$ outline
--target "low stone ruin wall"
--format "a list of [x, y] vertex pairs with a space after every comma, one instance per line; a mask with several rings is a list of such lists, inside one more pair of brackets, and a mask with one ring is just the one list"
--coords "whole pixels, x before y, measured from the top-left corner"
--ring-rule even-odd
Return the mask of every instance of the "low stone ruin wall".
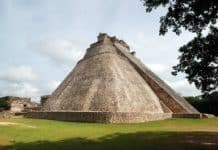
[[201, 113], [174, 113], [173, 115], [172, 113], [172, 118], [184, 118], [199, 119], [206, 118], [210, 118], [214, 117], [214, 115]]
[[14, 116], [14, 113], [13, 113], [9, 111], [0, 111], [0, 118], [10, 118]]
[[30, 118], [41, 119], [58, 120], [63, 121], [82, 122], [88, 122], [107, 123], [136, 123], [149, 121], [156, 120], [161, 120], [169, 118], [172, 118], [172, 114], [171, 113], [151, 114], [146, 113], [128, 112], [29, 112], [25, 114], [24, 113], [24, 117]]

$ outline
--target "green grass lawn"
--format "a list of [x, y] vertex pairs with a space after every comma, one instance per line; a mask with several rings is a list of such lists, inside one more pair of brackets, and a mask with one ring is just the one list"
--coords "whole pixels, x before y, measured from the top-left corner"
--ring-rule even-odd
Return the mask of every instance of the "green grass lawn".
[[211, 149], [218, 150], [218, 118], [204, 119], [199, 120], [197, 119], [172, 119], [161, 121], [155, 121], [146, 123], [130, 124], [107, 124], [85, 123], [78, 123], [55, 121], [18, 118], [16, 119], [0, 119], [0, 122], [13, 122], [18, 124], [6, 125], [0, 125], [0, 150], [52, 150], [94, 149], [102, 149], [106, 150], [119, 149], [147, 149], [151, 150], [158, 149], [169, 150], [173, 149], [180, 150], [192, 150]]

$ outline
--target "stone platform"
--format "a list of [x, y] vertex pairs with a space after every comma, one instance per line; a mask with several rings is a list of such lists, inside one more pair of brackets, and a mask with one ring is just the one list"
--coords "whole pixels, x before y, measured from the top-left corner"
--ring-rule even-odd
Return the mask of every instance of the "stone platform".
[[57, 120], [61, 121], [82, 122], [103, 123], [138, 123], [150, 121], [159, 120], [163, 120], [169, 118], [185, 118], [196, 119], [209, 118], [214, 117], [213, 115], [201, 113], [191, 113], [193, 114], [187, 113], [149, 113], [129, 112], [104, 112], [92, 111], [88, 112], [74, 111], [64, 111], [50, 112], [46, 112], [40, 111], [42, 112], [28, 112], [23, 115], [27, 118], [40, 119]]
[[174, 113], [173, 115], [172, 113], [172, 118], [185, 118], [198, 119], [207, 118], [211, 118], [215, 116], [211, 114], [199, 113]]
[[69, 112], [63, 111], [59, 111], [57, 112], [29, 112], [25, 114], [24, 113], [24, 117], [38, 119], [58, 120], [63, 121], [82, 122], [87, 122], [106, 123], [137, 123], [150, 121], [157, 120], [161, 120], [169, 118], [172, 118], [172, 113], [150, 113], [128, 112], [99, 112], [95, 111], [89, 112], [83, 112], [77, 111]]

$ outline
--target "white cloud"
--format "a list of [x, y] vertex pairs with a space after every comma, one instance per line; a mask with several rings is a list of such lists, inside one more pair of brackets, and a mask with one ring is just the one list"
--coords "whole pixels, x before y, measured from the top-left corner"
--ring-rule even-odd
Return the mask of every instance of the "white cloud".
[[149, 67], [149, 69], [150, 69], [154, 72], [159, 74], [167, 72], [169, 72], [170, 68], [165, 65], [161, 64], [147, 64], [145, 65]]
[[161, 64], [147, 64], [148, 67], [162, 79], [169, 85], [178, 93], [183, 96], [188, 96], [199, 95], [201, 94], [199, 90], [198, 91], [194, 85], [195, 84], [189, 84], [189, 83], [185, 78], [184, 80], [184, 76], [175, 76], [171, 75], [172, 68], [168, 66]]
[[43, 40], [45, 41], [41, 41], [35, 44], [34, 49], [47, 57], [51, 60], [58, 63], [63, 64], [69, 63], [71, 64], [76, 62], [83, 56], [84, 50], [80, 48], [73, 43], [73, 42], [66, 40]]
[[5, 85], [0, 87], [1, 88], [1, 92], [0, 94], [3, 96], [9, 95], [10, 96], [12, 95], [13, 96], [30, 97], [36, 99], [38, 99], [39, 94], [38, 96], [39, 89], [32, 85], [33, 84], [25, 83], [8, 83], [10, 84], [5, 84]]
[[52, 92], [54, 91], [52, 90], [55, 90], [61, 82], [59, 81], [51, 81], [53, 82], [49, 82], [47, 86], [49, 91]]
[[2, 71], [0, 74], [0, 78], [1, 80], [14, 81], [19, 82], [28, 81], [32, 81], [36, 79], [37, 79], [37, 75], [33, 72], [33, 69], [29, 66], [20, 66], [16, 67], [11, 67]]
[[172, 67], [162, 64], [147, 64], [146, 66], [151, 70], [162, 79], [165, 80], [170, 81], [172, 81], [179, 80], [177, 79], [182, 77], [174, 76], [171, 74], [172, 70]]
[[176, 90], [174, 91], [178, 91], [176, 92], [183, 96], [194, 96], [199, 95], [201, 94], [199, 90], [197, 90], [193, 84], [189, 84], [187, 80], [183, 79], [185, 80], [180, 80], [173, 82], [166, 82], [174, 89]]
[[158, 32], [157, 30], [156, 34], [152, 33], [147, 34], [144, 32], [136, 32], [134, 35], [130, 36], [135, 38], [128, 38], [127, 36], [127, 40], [131, 48], [132, 47], [136, 52], [136, 56], [143, 60], [144, 63], [154, 63], [156, 62], [164, 64], [169, 66], [171, 64], [176, 65], [178, 62], [177, 58], [179, 55], [178, 49], [183, 45], [193, 38], [193, 34], [189, 33], [185, 33], [181, 34], [184, 36], [177, 36], [173, 33], [169, 33], [164, 36], [157, 36]]
[[52, 93], [58, 86], [61, 82], [59, 81], [54, 81], [56, 80], [48, 82], [47, 82], [44, 84], [40, 85], [40, 92], [39, 90], [38, 95], [39, 97], [43, 95], [48, 95], [52, 94]]
[[39, 89], [33, 84], [36, 82], [37, 82], [38, 77], [31, 67], [29, 66], [24, 65], [20, 66], [13, 66], [6, 69], [3, 70], [5, 71], [0, 72], [0, 95], [3, 96], [13, 96], [30, 97], [34, 99], [38, 99], [39, 97]]

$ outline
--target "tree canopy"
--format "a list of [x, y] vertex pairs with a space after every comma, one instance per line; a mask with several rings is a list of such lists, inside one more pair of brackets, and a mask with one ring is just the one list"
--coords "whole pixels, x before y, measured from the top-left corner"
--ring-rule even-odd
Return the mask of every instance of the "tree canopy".
[[212, 92], [212, 93], [207, 95], [207, 96], [199, 98], [201, 97], [198, 96], [194, 97], [192, 96], [188, 97], [184, 97], [185, 99], [199, 111], [203, 113], [207, 113], [211, 114], [218, 115], [218, 92]]
[[[173, 75], [177, 75], [180, 71], [187, 75], [186, 77], [190, 83], [194, 83], [196, 87], [206, 94], [214, 90], [218, 87], [218, 30], [217, 26], [218, 12], [218, 0], [142, 0], [147, 12], [150, 12], [159, 7], [163, 7], [168, 10], [166, 14], [160, 18], [160, 26], [159, 35], [165, 35], [168, 31], [170, 29], [178, 35], [180, 35], [183, 29], [187, 30], [193, 33], [196, 33], [196, 37], [185, 45], [181, 46], [179, 50], [180, 54], [179, 58], [179, 64], [173, 67]], [[207, 35], [202, 34], [202, 32], [207, 29], [210, 29]]]

